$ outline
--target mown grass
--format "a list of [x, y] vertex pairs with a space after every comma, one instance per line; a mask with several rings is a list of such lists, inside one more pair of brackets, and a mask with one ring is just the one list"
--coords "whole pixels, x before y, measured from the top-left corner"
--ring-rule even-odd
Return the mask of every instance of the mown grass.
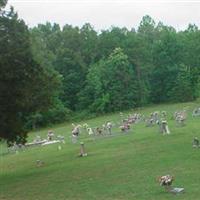
[[[77, 157], [80, 146], [79, 144], [72, 144], [70, 140], [71, 123], [62, 124], [52, 128], [57, 135], [64, 135], [66, 139], [66, 143], [62, 145], [62, 149], [58, 151], [58, 144], [31, 148], [25, 151], [21, 151], [17, 154], [6, 154], [6, 149], [4, 145], [1, 145], [0, 166], [0, 199], [5, 200], [105, 200], [166, 200], [170, 199], [193, 200], [200, 200], [200, 175], [199, 171], [200, 161], [200, 149], [193, 149], [191, 144], [194, 136], [200, 137], [200, 118], [192, 118], [191, 115], [193, 108], [199, 105], [196, 103], [184, 103], [186, 104], [159, 105], [138, 109], [138, 111], [146, 115], [153, 111], [166, 110], [168, 114], [168, 121], [171, 134], [166, 137], [158, 133], [158, 126], [146, 128], [144, 123], [140, 123], [133, 126], [129, 134], [121, 134], [116, 136], [96, 139], [92, 140], [82, 133], [80, 141], [84, 141], [88, 153], [87, 157], [81, 158]], [[174, 186], [185, 188], [185, 193], [176, 196], [165, 192], [164, 188], [160, 187], [156, 179], [159, 175], [171, 174], [175, 176]], [[185, 108], [188, 110], [188, 116], [187, 125], [183, 127], [177, 127], [175, 123], [171, 118], [173, 112]], [[120, 119], [120, 115], [116, 113], [81, 122], [82, 123], [86, 122], [93, 127], [103, 124], [108, 120], [112, 121], [116, 124]], [[37, 133], [46, 138], [47, 129], [28, 134], [30, 142]], [[38, 158], [42, 160], [46, 163], [41, 167], [37, 167], [35, 162]], [[114, 131], [116, 133], [117, 127]]]

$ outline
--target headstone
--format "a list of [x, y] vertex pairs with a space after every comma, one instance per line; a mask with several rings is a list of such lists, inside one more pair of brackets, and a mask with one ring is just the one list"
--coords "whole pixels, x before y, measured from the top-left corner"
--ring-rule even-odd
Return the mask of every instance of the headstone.
[[177, 125], [181, 126], [185, 126], [185, 122], [187, 118], [186, 113], [186, 111], [184, 110], [182, 111], [177, 111], [174, 113], [174, 117], [176, 121]]
[[159, 133], [162, 133], [162, 124], [160, 120], [159, 120], [155, 123], [158, 125], [159, 129]]
[[96, 128], [96, 132], [98, 135], [102, 135], [103, 134], [103, 130], [99, 127]]
[[87, 130], [89, 135], [94, 135], [94, 133], [92, 128], [88, 128]]
[[107, 122], [106, 126], [108, 131], [108, 134], [111, 134], [112, 123], [111, 122]]
[[169, 128], [166, 120], [162, 120], [161, 123], [161, 128], [163, 135], [166, 134], [170, 134]]
[[72, 138], [72, 142], [73, 144], [77, 143], [78, 136], [73, 134], [72, 133], [72, 137], [70, 138]]
[[174, 194], [178, 194], [184, 191], [184, 188], [174, 187], [172, 187], [172, 183], [174, 179], [174, 177], [170, 175], [167, 175], [159, 177], [159, 180], [158, 178], [160, 186], [163, 186], [167, 192], [173, 193]]
[[177, 187], [173, 188], [169, 191], [175, 194], [178, 194], [184, 192], [184, 188], [180, 188]]
[[83, 142], [81, 142], [80, 145], [80, 152], [79, 156], [82, 157], [88, 156], [87, 155], [87, 154], [85, 150], [85, 147]]
[[53, 140], [54, 134], [55, 133], [51, 130], [49, 130], [47, 134], [47, 138], [49, 142], [50, 141]]

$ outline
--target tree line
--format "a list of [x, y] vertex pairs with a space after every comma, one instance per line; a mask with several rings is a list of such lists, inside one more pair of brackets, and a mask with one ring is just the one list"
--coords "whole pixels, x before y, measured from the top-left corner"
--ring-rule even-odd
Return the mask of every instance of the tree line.
[[88, 115], [119, 111], [152, 103], [193, 101], [200, 96], [200, 31], [196, 25], [189, 24], [187, 29], [182, 31], [176, 31], [173, 27], [165, 25], [161, 22], [157, 23], [148, 15], [143, 17], [137, 30], [115, 27], [98, 32], [88, 23], [80, 27], [73, 26], [67, 24], [61, 28], [58, 24], [53, 23], [40, 24], [30, 29], [21, 18], [20, 20], [12, 7], [9, 12], [2, 8], [6, 5], [6, 0], [0, 0], [0, 67], [1, 71], [0, 78], [0, 137], [12, 142], [25, 142], [28, 130], [39, 127], [68, 120], [76, 113], [83, 117]]

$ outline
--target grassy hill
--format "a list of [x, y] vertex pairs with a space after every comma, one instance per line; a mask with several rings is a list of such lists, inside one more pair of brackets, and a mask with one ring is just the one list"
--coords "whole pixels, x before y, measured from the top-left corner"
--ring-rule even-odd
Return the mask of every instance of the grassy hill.
[[[139, 112], [148, 116], [152, 111], [159, 111], [166, 110], [171, 134], [164, 136], [158, 132], [158, 127], [145, 127], [145, 123], [142, 122], [131, 126], [131, 131], [127, 134], [115, 134], [119, 131], [117, 127], [114, 128], [112, 137], [99, 137], [94, 140], [82, 132], [79, 142], [84, 141], [88, 153], [87, 157], [81, 158], [77, 157], [80, 147], [80, 143], [72, 144], [70, 139], [71, 131], [71, 123], [59, 125], [51, 128], [58, 135], [64, 135], [66, 143], [61, 145], [62, 149], [58, 151], [58, 144], [54, 144], [41, 147], [35, 147], [27, 149], [16, 154], [6, 154], [5, 144], [1, 144], [0, 161], [0, 199], [3, 200], [105, 200], [164, 200], [172, 199], [191, 200], [200, 200], [200, 175], [199, 171], [200, 161], [200, 149], [194, 149], [191, 144], [194, 136], [200, 137], [200, 117], [192, 118], [192, 109], [200, 105], [197, 103], [186, 103], [184, 104], [175, 104], [151, 106], [139, 109], [134, 112]], [[176, 196], [165, 192], [164, 188], [160, 187], [156, 179], [159, 175], [171, 174], [175, 176], [174, 186], [185, 188], [185, 193]], [[86, 122], [92, 127], [100, 125], [109, 120], [116, 124], [120, 119], [119, 113], [116, 113], [81, 122], [80, 125]], [[175, 122], [171, 117], [174, 112], [183, 108], [187, 109], [188, 118], [185, 127], [178, 127]], [[30, 141], [38, 134], [46, 138], [47, 129], [43, 129], [29, 134]], [[45, 164], [40, 167], [35, 166], [38, 159], [43, 160]], [[128, 110], [124, 115], [133, 112]]]

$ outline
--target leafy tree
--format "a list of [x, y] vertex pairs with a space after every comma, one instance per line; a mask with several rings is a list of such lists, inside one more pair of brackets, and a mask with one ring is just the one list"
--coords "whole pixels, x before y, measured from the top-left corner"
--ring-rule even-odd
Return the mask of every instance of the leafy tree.
[[161, 32], [158, 40], [154, 43], [153, 50], [153, 61], [154, 69], [151, 75], [151, 95], [152, 101], [156, 103], [169, 101], [169, 99], [168, 92], [172, 89], [174, 80], [176, 80], [179, 70], [179, 66], [182, 64], [181, 59], [181, 51], [182, 47], [177, 37], [176, 32], [170, 30], [166, 28], [161, 30]]
[[[139, 106], [150, 103], [156, 103], [174, 101], [184, 101], [195, 100], [200, 94], [200, 31], [196, 25], [189, 24], [188, 29], [177, 32], [172, 26], [166, 26], [160, 21], [157, 25], [151, 17], [147, 15], [143, 17], [137, 30], [115, 27], [97, 33], [89, 23], [84, 24], [81, 28], [72, 26], [67, 24], [62, 28], [57, 24], [52, 24], [48, 22], [45, 24], [40, 24], [36, 27], [29, 29], [29, 33], [23, 21], [18, 19], [16, 14], [13, 11], [8, 13], [4, 12], [6, 1], [0, 0], [0, 6], [1, 24], [0, 31], [0, 49], [2, 53], [0, 55], [0, 64], [2, 70], [1, 83], [1, 92], [5, 96], [0, 98], [5, 105], [5, 99], [12, 98], [7, 93], [12, 90], [12, 95], [19, 97], [19, 100], [12, 99], [12, 105], [16, 105], [16, 110], [12, 111], [5, 107], [13, 117], [13, 121], [22, 123], [17, 127], [25, 127], [18, 132], [23, 133], [26, 127], [37, 127], [68, 119], [71, 110], [86, 113], [91, 112], [95, 113], [100, 112], [107, 112], [126, 109], [135, 106]], [[10, 80], [11, 89], [7, 87], [9, 80]], [[2, 113], [6, 111], [1, 108]], [[13, 79], [18, 77], [18, 81]], [[17, 113], [16, 116], [12, 113]], [[27, 96], [31, 97], [29, 100]]]
[[88, 66], [96, 62], [97, 61], [98, 43], [98, 38], [97, 33], [92, 26], [88, 23], [85, 23], [80, 30], [81, 44], [81, 55], [86, 66], [86, 71], [87, 73]]
[[57, 95], [57, 90], [60, 84], [60, 78], [55, 71], [48, 70], [39, 65], [33, 58], [31, 47], [29, 31], [23, 20], [18, 19], [17, 15], [12, 8], [8, 13], [4, 13], [0, 18], [0, 68], [1, 72], [0, 77], [0, 114], [1, 112], [0, 121], [1, 126], [0, 131], [0, 137], [8, 141], [8, 143], [13, 142], [24, 143], [26, 140], [27, 131], [25, 127], [29, 115], [37, 111], [41, 111], [47, 109], [52, 103], [55, 95]]
[[182, 65], [180, 65], [178, 70], [179, 70], [178, 74], [173, 85], [173, 82], [171, 83], [172, 85], [171, 89], [168, 94], [170, 98], [172, 101], [181, 102], [189, 101], [193, 100], [193, 90], [191, 90], [191, 76], [190, 72], [186, 66]]
[[125, 39], [128, 32], [129, 31], [125, 28], [111, 27], [111, 29], [109, 30], [103, 30], [99, 36], [98, 49], [97, 48], [98, 53], [98, 57], [99, 59], [107, 57], [112, 53], [114, 49], [118, 47], [122, 48], [123, 47], [123, 43]]
[[121, 48], [116, 48], [112, 53], [106, 60], [102, 60], [98, 63], [90, 68], [87, 78], [87, 84], [85, 89], [87, 92], [90, 99], [85, 101], [91, 103], [87, 106], [94, 112], [106, 112], [125, 109], [135, 106], [136, 93], [135, 82], [135, 75], [132, 67], [128, 60], [128, 58], [123, 52]]
[[199, 92], [200, 64], [200, 42], [199, 44], [200, 36], [200, 31], [196, 25], [189, 24], [188, 29], [187, 28], [184, 32], [180, 32], [179, 35], [179, 39], [182, 44], [183, 44], [182, 53], [182, 61], [187, 67], [190, 72], [191, 87], [191, 91], [193, 91], [191, 99], [195, 99], [199, 96]]
[[64, 106], [64, 101], [63, 103], [60, 99], [61, 95], [64, 93], [63, 88], [63, 79], [64, 81], [63, 75], [59, 74], [56, 70], [56, 65], [55, 65], [57, 53], [62, 41], [60, 25], [56, 24], [51, 25], [48, 21], [45, 25], [39, 24], [37, 27], [30, 29], [31, 37], [31, 45], [34, 58], [40, 65], [44, 67], [48, 70], [50, 70], [62, 79], [62, 84], [60, 85], [59, 92], [56, 93], [59, 94], [55, 96], [53, 104], [50, 109], [49, 109], [45, 112], [33, 113], [33, 115], [29, 117], [28, 126], [29, 127], [35, 127], [44, 126], [48, 124], [56, 123], [61, 122], [69, 118], [69, 114], [70, 112], [68, 108]]
[[84, 68], [85, 66], [82, 58], [80, 53], [79, 52], [75, 52], [70, 49], [66, 48], [60, 49], [59, 49], [55, 64], [56, 65], [56, 69], [63, 75], [63, 93], [61, 97], [61, 99], [64, 103], [64, 105], [72, 110], [75, 110], [78, 100], [77, 95], [82, 88], [85, 74], [84, 73]]
[[150, 86], [149, 79], [154, 67], [153, 64], [153, 60], [152, 53], [153, 45], [156, 39], [155, 23], [153, 19], [148, 15], [147, 15], [142, 18], [142, 19], [138, 28], [138, 29], [135, 42], [135, 46], [132, 51], [133, 51], [133, 53], [130, 57], [131, 60], [135, 68], [137, 80], [138, 94], [138, 105], [143, 105], [149, 103]]
[[6, 6], [7, 2], [7, 0], [0, 0], [0, 11]]
[[138, 30], [138, 34], [139, 33], [143, 36], [150, 41], [153, 41], [154, 40], [155, 26], [155, 22], [149, 15], [145, 15], [142, 19], [139, 26]]
[[41, 127], [58, 123], [69, 120], [70, 117], [69, 117], [71, 113], [70, 110], [65, 107], [61, 101], [57, 98], [55, 98], [55, 99], [52, 106], [47, 110], [38, 112], [34, 112], [33, 114], [28, 116], [26, 126], [27, 129], [35, 129]]

